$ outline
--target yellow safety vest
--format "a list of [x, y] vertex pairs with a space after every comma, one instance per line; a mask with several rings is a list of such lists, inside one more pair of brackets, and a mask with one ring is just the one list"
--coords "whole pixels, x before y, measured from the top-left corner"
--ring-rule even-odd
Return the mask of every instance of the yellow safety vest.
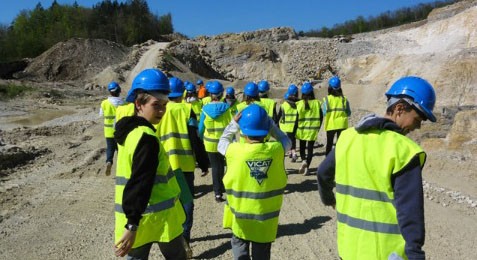
[[223, 132], [232, 119], [232, 115], [229, 108], [223, 114], [218, 117], [214, 119], [212, 118], [204, 111], [203, 112], [205, 116], [204, 123], [205, 129], [203, 139], [206, 152], [217, 152], [217, 146], [220, 138]]
[[284, 102], [281, 106], [281, 108], [283, 112], [280, 119], [279, 123], [280, 129], [284, 132], [288, 133], [292, 133], [294, 129], [295, 123], [297, 119], [298, 115], [297, 113], [297, 109], [292, 107], [288, 102]]
[[168, 102], [166, 106], [166, 111], [160, 122], [156, 127], [158, 136], [165, 150], [169, 157], [169, 162], [173, 171], [179, 168], [184, 172], [194, 172], [195, 168], [195, 159], [187, 128], [188, 120], [189, 122], [192, 106], [188, 103], [182, 103]]
[[314, 99], [312, 100], [308, 100], [308, 103], [311, 109], [307, 110], [305, 108], [305, 104], [304, 100], [297, 101], [298, 122], [298, 126], [296, 134], [296, 138], [300, 140], [315, 141], [317, 137], [321, 125], [320, 118], [321, 101]]
[[116, 108], [108, 99], [101, 101], [101, 107], [103, 112], [104, 124], [104, 136], [107, 138], [114, 138], [115, 117], [116, 112]]
[[202, 101], [202, 105], [204, 106], [212, 101], [212, 100], [210, 96], [206, 96], [208, 97], [204, 97], [201, 101]]
[[[240, 112], [247, 107], [248, 107], [249, 104], [246, 103], [246, 101], [244, 101], [236, 105], [237, 109], [237, 112]], [[264, 104], [260, 102], [256, 101], [254, 101], [253, 104], [257, 104], [263, 108], [266, 109], [264, 106]]]
[[426, 155], [422, 149], [415, 142], [403, 135], [389, 130], [372, 130], [360, 135], [353, 127], [342, 132], [336, 146], [336, 199], [337, 221], [337, 237], [338, 249], [340, 257], [347, 260], [358, 259], [388, 259], [388, 256], [394, 252], [404, 259], [407, 259], [404, 249], [405, 243], [400, 231], [394, 205], [394, 192], [391, 185], [391, 177], [402, 170], [417, 154], [420, 158], [421, 166], [424, 166]]
[[[151, 242], [169, 242], [183, 233], [182, 225], [185, 220], [185, 216], [182, 205], [179, 200], [180, 189], [175, 176], [169, 169], [169, 164], [167, 156], [163, 148], [157, 138], [160, 148], [159, 156], [159, 163], [154, 184], [147, 207], [141, 218], [133, 247], [136, 248]], [[146, 126], [139, 126], [129, 133], [123, 145], [118, 144], [118, 156], [116, 174], [115, 197], [115, 244], [119, 241], [124, 231], [127, 220], [122, 207], [123, 192], [125, 187], [131, 176], [132, 161], [137, 145], [143, 134], [147, 134], [152, 136], [157, 137], [154, 131]]]
[[326, 113], [324, 121], [325, 131], [335, 130], [340, 129], [344, 129], [348, 128], [348, 124], [347, 105], [347, 101], [346, 97], [329, 95], [323, 99], [324, 101], [323, 106], [326, 106]]
[[116, 110], [116, 122], [117, 122], [122, 118], [128, 116], [133, 116], [134, 114], [134, 103], [129, 103], [117, 107]]
[[192, 109], [196, 115], [198, 119], [199, 117], [200, 119], [200, 117], [202, 110], [203, 105], [201, 100], [196, 100], [198, 101], [195, 101], [189, 104], [193, 105], [192, 106]]
[[269, 117], [273, 118], [274, 114], [274, 111], [276, 107], [276, 104], [274, 100], [269, 98], [260, 98], [260, 103], [261, 103], [263, 108], [266, 110]]
[[240, 143], [232, 143], [228, 146], [225, 157], [227, 164], [227, 171], [223, 179], [224, 186], [226, 190], [227, 198], [227, 203], [224, 207], [223, 228], [230, 228], [235, 236], [247, 240], [260, 243], [265, 243], [272, 242], [276, 239], [279, 215], [282, 204], [284, 190], [286, 186], [287, 180], [284, 164], [284, 151], [282, 145], [278, 142], [267, 142], [258, 144]]

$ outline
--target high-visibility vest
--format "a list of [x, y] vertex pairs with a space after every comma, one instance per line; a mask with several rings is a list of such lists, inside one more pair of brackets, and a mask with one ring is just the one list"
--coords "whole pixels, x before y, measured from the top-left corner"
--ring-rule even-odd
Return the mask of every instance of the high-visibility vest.
[[281, 104], [281, 108], [283, 112], [280, 119], [279, 124], [280, 129], [284, 132], [288, 133], [292, 133], [298, 116], [297, 111], [297, 109], [292, 107], [288, 102], [283, 102], [285, 103]]
[[311, 109], [305, 110], [305, 101], [301, 100], [297, 102], [298, 122], [298, 127], [296, 133], [296, 138], [300, 140], [315, 141], [317, 137], [321, 124], [320, 117], [321, 101], [315, 99], [307, 101]]
[[126, 116], [133, 116], [134, 114], [134, 103], [129, 103], [117, 107], [116, 110], [116, 122], [117, 122], [122, 118]]
[[238, 108], [237, 107], [239, 103], [236, 99], [233, 104], [230, 107], [230, 109], [232, 116], [236, 115], [238, 111]]
[[338, 96], [328, 95], [324, 100], [323, 106], [326, 107], [326, 113], [324, 121], [325, 131], [335, 130], [340, 129], [344, 129], [348, 128], [347, 101], [346, 97], [342, 96]]
[[196, 100], [198, 101], [195, 101], [191, 103], [190, 103], [192, 107], [192, 109], [198, 118], [200, 118], [200, 117], [202, 110], [203, 105], [201, 100]]
[[[179, 200], [180, 189], [175, 176], [169, 169], [169, 164], [167, 156], [158, 138], [157, 140], [160, 150], [158, 157], [159, 163], [154, 183], [147, 207], [141, 218], [133, 247], [136, 248], [151, 242], [169, 242], [183, 233], [182, 225], [185, 220], [185, 216], [182, 205]], [[118, 144], [118, 155], [116, 175], [115, 196], [115, 244], [119, 241], [124, 231], [127, 220], [122, 207], [123, 192], [125, 187], [131, 176], [132, 160], [137, 146], [143, 134], [147, 134], [157, 138], [155, 132], [150, 128], [146, 126], [139, 126], [129, 133], [123, 145]]]
[[220, 138], [223, 132], [232, 119], [232, 115], [229, 107], [223, 114], [218, 117], [214, 119], [209, 116], [206, 111], [203, 110], [204, 116], [205, 114], [204, 125], [205, 129], [203, 139], [206, 152], [217, 152], [217, 146]]
[[112, 138], [114, 137], [115, 117], [116, 112], [116, 108], [108, 99], [101, 101], [101, 107], [103, 112], [104, 124], [104, 136], [107, 138]]
[[258, 144], [240, 143], [231, 143], [228, 147], [225, 156], [227, 164], [227, 171], [223, 179], [223, 181], [227, 196], [227, 202], [224, 207], [223, 228], [230, 228], [235, 236], [245, 240], [261, 243], [273, 242], [276, 238], [280, 210], [282, 205], [284, 190], [286, 186], [287, 180], [284, 163], [284, 151], [282, 145], [278, 142], [256, 143]]
[[202, 100], [202, 105], [204, 106], [212, 101], [211, 97], [209, 96], [202, 98], [201, 102]]
[[192, 106], [188, 103], [182, 103], [168, 102], [166, 106], [166, 111], [160, 122], [156, 127], [158, 136], [169, 158], [169, 160], [172, 170], [175, 170], [179, 168], [184, 172], [194, 172], [195, 168], [195, 159], [187, 128], [188, 120], [189, 122]]
[[[237, 112], [239, 112], [246, 108], [249, 104], [246, 103], [246, 101], [242, 101], [241, 103], [237, 104]], [[253, 104], [257, 104], [263, 108], [265, 109], [264, 104], [260, 102], [256, 101], [254, 101]]]
[[265, 110], [266, 110], [269, 117], [273, 118], [275, 109], [276, 108], [276, 104], [274, 100], [269, 98], [260, 98], [260, 102]]
[[371, 130], [361, 135], [352, 127], [342, 132], [336, 146], [336, 200], [337, 222], [337, 241], [339, 254], [342, 259], [388, 259], [389, 254], [396, 253], [402, 258], [406, 260], [405, 249], [405, 242], [401, 234], [394, 205], [394, 192], [391, 185], [392, 176], [398, 173], [418, 154], [422, 168], [424, 166], [426, 155], [422, 149], [415, 142], [403, 135], [389, 130]]

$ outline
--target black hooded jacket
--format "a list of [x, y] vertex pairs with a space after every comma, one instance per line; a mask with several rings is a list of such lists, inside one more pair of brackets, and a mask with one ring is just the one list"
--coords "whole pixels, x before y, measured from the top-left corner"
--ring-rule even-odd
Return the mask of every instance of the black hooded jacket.
[[[125, 186], [122, 201], [122, 207], [127, 219], [127, 224], [139, 225], [139, 222], [146, 208], [150, 198], [159, 161], [160, 146], [157, 137], [144, 133], [137, 144], [132, 160], [131, 176]], [[154, 131], [156, 131], [152, 124], [142, 117], [134, 116], [123, 118], [117, 122], [114, 137], [119, 145], [124, 145], [126, 139], [131, 131], [140, 126], [145, 126], [150, 128]]]

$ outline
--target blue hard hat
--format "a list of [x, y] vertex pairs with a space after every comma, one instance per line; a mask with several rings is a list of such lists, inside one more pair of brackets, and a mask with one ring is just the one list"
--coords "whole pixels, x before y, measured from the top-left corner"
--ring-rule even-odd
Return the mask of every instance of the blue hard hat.
[[167, 77], [164, 73], [157, 69], [145, 69], [138, 74], [134, 79], [132, 83], [131, 89], [129, 90], [125, 100], [128, 102], [133, 102], [136, 98], [136, 94], [137, 90], [142, 90], [148, 92], [158, 91], [165, 93], [169, 93], [169, 82]]
[[289, 93], [291, 95], [298, 95], [298, 87], [296, 85], [292, 84], [288, 87], [287, 93]]
[[226, 88], [226, 95], [235, 95], [235, 89], [231, 86], [230, 86]]
[[287, 91], [284, 95], [284, 99], [287, 100], [289, 97], [290, 93], [288, 92]]
[[204, 82], [200, 79], [195, 83], [198, 85], [202, 85], [203, 83]]
[[417, 107], [431, 122], [436, 122], [436, 118], [433, 113], [433, 109], [436, 101], [436, 95], [434, 89], [430, 83], [423, 79], [419, 77], [413, 76], [406, 76], [396, 81], [391, 87], [385, 94], [388, 98], [393, 97], [402, 97], [404, 96], [411, 97], [418, 107]]
[[208, 91], [211, 86], [212, 86], [213, 82], [214, 81], [208, 81], [205, 85], [206, 90]]
[[197, 91], [196, 87], [193, 83], [189, 82], [189, 84], [185, 84], [185, 88], [187, 92], [195, 92]]
[[302, 94], [309, 94], [313, 92], [313, 87], [311, 83], [310, 82], [306, 82], [302, 85], [301, 90]]
[[258, 88], [259, 92], [265, 92], [269, 91], [270, 87], [268, 81], [264, 80], [263, 80], [258, 83]]
[[244, 94], [251, 97], [257, 97], [259, 94], [258, 86], [254, 82], [250, 82], [246, 84], [244, 88]]
[[175, 77], [171, 77], [169, 80], [170, 92], [168, 96], [170, 98], [176, 98], [182, 96], [185, 90], [183, 82], [179, 78]]
[[339, 77], [337, 76], [333, 76], [335, 77], [330, 78], [328, 82], [329, 86], [330, 87], [334, 89], [339, 89], [341, 86], [341, 81]]
[[266, 111], [260, 106], [256, 104], [251, 104], [242, 110], [240, 118], [238, 122], [240, 129], [245, 136], [258, 137], [265, 136], [268, 134], [270, 127], [270, 120], [268, 120], [268, 115]]
[[222, 94], [224, 90], [223, 85], [218, 81], [212, 81], [208, 89], [208, 92], [212, 94], [217, 95]]
[[121, 89], [118, 83], [114, 81], [110, 82], [112, 83], [109, 83], [108, 87], [108, 91], [113, 92], [120, 90], [118, 91], [122, 90]]

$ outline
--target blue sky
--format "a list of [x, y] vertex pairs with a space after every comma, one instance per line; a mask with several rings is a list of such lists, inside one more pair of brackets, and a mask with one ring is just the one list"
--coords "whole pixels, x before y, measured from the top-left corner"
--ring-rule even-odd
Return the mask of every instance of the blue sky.
[[[294, 28], [297, 32], [303, 30], [319, 29], [324, 26], [331, 27], [335, 24], [354, 19], [360, 15], [365, 17], [374, 16], [386, 11], [392, 11], [404, 7], [409, 7], [424, 3], [430, 3], [436, 1], [414, 0], [365, 0], [360, 1], [352, 0], [331, 0], [327, 1], [317, 0], [276, 0], [272, 1], [248, 0], [231, 1], [223, 0], [149, 0], [148, 2], [151, 12], [158, 15], [172, 14], [175, 32], [180, 32], [190, 37], [195, 37], [201, 35], [214, 35], [231, 32], [235, 33], [282, 26], [289, 26]], [[10, 24], [22, 9], [32, 10], [40, 1], [44, 8], [50, 7], [53, 0], [42, 1], [36, 0], [2, 0], [0, 4], [0, 24]], [[101, 1], [97, 0], [77, 0], [78, 4], [85, 7], [90, 7]], [[75, 0], [56, 0], [60, 4], [72, 4]]]

